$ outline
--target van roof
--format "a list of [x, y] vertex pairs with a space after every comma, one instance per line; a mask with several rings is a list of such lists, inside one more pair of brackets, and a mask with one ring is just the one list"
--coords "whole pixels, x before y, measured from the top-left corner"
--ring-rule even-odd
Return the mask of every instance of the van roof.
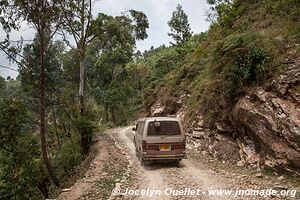
[[176, 118], [172, 117], [145, 117], [147, 118], [142, 118], [137, 121], [154, 121], [156, 119], [158, 121], [180, 121]]

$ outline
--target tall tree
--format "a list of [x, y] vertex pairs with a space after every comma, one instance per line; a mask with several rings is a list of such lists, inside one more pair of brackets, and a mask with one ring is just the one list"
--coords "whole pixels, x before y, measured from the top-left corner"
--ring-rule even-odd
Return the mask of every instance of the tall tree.
[[[58, 29], [60, 24], [60, 19], [59, 10], [57, 6], [59, 1], [60, 0], [38, 0], [34, 1], [30, 0], [0, 0], [1, 10], [1, 15], [0, 20], [5, 31], [9, 34], [11, 29], [18, 29], [19, 21], [25, 20], [37, 31], [39, 48], [40, 54], [39, 52], [40, 75], [39, 79], [40, 83], [40, 126], [41, 146], [43, 158], [45, 164], [49, 174], [52, 179], [54, 184], [58, 187], [61, 185], [58, 179], [55, 175], [48, 153], [48, 146], [46, 136], [46, 120], [45, 97], [45, 52], [50, 41]], [[13, 52], [8, 52], [10, 58]], [[6, 41], [10, 40], [8, 37]]]
[[[87, 66], [86, 61], [87, 48], [90, 43], [96, 39], [101, 42], [102, 47], [103, 49], [103, 45], [108, 45], [108, 32], [110, 27], [104, 23], [109, 20], [109, 16], [99, 14], [98, 20], [93, 21], [92, 10], [92, 0], [67, 0], [60, 3], [62, 11], [64, 14], [64, 28], [67, 32], [73, 36], [75, 43], [75, 47], [70, 44], [67, 39], [65, 33], [64, 36], [66, 41], [72, 49], [76, 49], [78, 56], [80, 65], [80, 69], [79, 96], [79, 103], [80, 111], [82, 118], [85, 114], [85, 86]], [[144, 13], [132, 10], [130, 10], [131, 18], [125, 17], [123, 20], [126, 18], [127, 22], [132, 23], [132, 29], [130, 29], [137, 39], [138, 38], [143, 39], [147, 37], [146, 31], [145, 31], [148, 27], [148, 23], [147, 18]], [[86, 136], [84, 130], [80, 130], [81, 134], [81, 143], [83, 152], [86, 152], [88, 148], [88, 141], [85, 139], [89, 137]]]
[[63, 14], [64, 29], [72, 36], [75, 42], [76, 47], [72, 46], [68, 41], [65, 34], [63, 34], [65, 40], [71, 48], [76, 49], [79, 56], [80, 68], [79, 97], [79, 104], [81, 115], [84, 115], [85, 109], [85, 100], [84, 102], [85, 97], [84, 93], [85, 83], [85, 63], [86, 49], [88, 45], [94, 38], [89, 32], [91, 24], [92, 18], [92, 0], [67, 0], [65, 1], [61, 1], [60, 4]]
[[192, 34], [189, 22], [188, 21], [188, 17], [184, 11], [183, 12], [182, 6], [178, 4], [175, 11], [172, 14], [170, 21], [168, 21], [168, 24], [172, 32], [167, 34], [172, 37], [178, 45], [179, 45], [185, 42], [189, 39], [191, 38]]
[[[79, 92], [78, 90], [79, 98], [79, 105], [81, 121], [86, 121], [85, 116], [85, 76], [86, 66], [85, 62], [86, 54], [87, 47], [94, 38], [94, 36], [90, 34], [90, 30], [92, 18], [92, 0], [67, 0], [63, 1], [60, 1], [60, 7], [63, 14], [63, 19], [64, 27], [62, 31], [65, 42], [73, 49], [78, 57], [80, 69], [79, 70]], [[81, 136], [81, 148], [83, 153], [87, 153], [90, 145], [89, 141], [91, 137], [89, 136], [91, 131], [87, 131], [86, 124], [79, 123], [78, 128], [80, 132]], [[75, 42], [75, 46], [72, 45], [67, 38], [68, 34], [72, 36]]]
[[[64, 80], [62, 78], [62, 70], [61, 66], [62, 64], [59, 57], [64, 51], [64, 44], [62, 41], [58, 41], [54, 42], [50, 41], [47, 48], [45, 52], [45, 95], [46, 109], [49, 113], [50, 109], [52, 114], [53, 119], [52, 121], [56, 129], [57, 128], [56, 117], [56, 108], [59, 104], [59, 99], [62, 92]], [[25, 45], [23, 52], [23, 57], [24, 57], [21, 61], [22, 65], [18, 69], [19, 73], [18, 80], [20, 80], [21, 84], [22, 91], [28, 95], [28, 99], [27, 97], [26, 100], [32, 111], [39, 112], [37, 103], [38, 105], [39, 91], [37, 90], [39, 87], [39, 82], [40, 72], [39, 57], [40, 53], [39, 49], [38, 38], [36, 37], [33, 42], [33, 43]], [[56, 140], [60, 146], [60, 140], [58, 136], [58, 132], [55, 128]]]
[[130, 92], [131, 88], [127, 83], [123, 82], [128, 75], [125, 69], [126, 64], [130, 62], [133, 56], [136, 40], [144, 40], [147, 36], [148, 21], [145, 14], [139, 11], [130, 10], [128, 13], [124, 13], [123, 15], [114, 17], [103, 14], [99, 14], [97, 18], [93, 22], [91, 28], [92, 33], [99, 37], [91, 47], [94, 49], [94, 55], [97, 59], [93, 71], [93, 82], [90, 84], [93, 85], [93, 93], [100, 104], [104, 105], [107, 112], [110, 113], [113, 123], [117, 123], [116, 112], [126, 105], [126, 92]]

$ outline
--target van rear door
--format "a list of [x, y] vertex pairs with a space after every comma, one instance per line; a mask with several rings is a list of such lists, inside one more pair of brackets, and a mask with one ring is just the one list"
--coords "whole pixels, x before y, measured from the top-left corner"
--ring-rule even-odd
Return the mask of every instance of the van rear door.
[[185, 137], [183, 133], [180, 125], [178, 121], [176, 120], [171, 120], [167, 121], [167, 120], [156, 121], [157, 120], [148, 122], [146, 139], [143, 144], [143, 149], [147, 151], [145, 152], [149, 155], [171, 155], [184, 154], [185, 148]]

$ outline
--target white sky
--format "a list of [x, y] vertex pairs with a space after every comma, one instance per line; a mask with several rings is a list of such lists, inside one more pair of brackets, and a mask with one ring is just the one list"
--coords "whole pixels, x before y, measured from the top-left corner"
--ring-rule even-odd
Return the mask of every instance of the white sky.
[[[209, 27], [209, 23], [205, 21], [206, 17], [204, 16], [205, 10], [209, 10], [209, 6], [205, 0], [96, 0], [93, 11], [95, 18], [99, 12], [115, 16], [121, 14], [121, 12], [132, 9], [142, 11], [147, 15], [149, 23], [148, 36], [146, 40], [137, 42], [137, 49], [143, 52], [143, 51], [148, 49], [152, 46], [157, 47], [163, 44], [168, 45], [171, 39], [167, 34], [170, 30], [167, 24], [171, 17], [172, 13], [176, 9], [177, 4], [181, 4], [188, 17], [193, 33], [198, 33], [206, 31]], [[13, 32], [10, 39], [18, 40], [21, 36], [25, 39], [32, 39], [34, 36], [35, 30], [28, 28], [25, 23], [19, 32]], [[14, 79], [19, 73], [6, 69], [0, 67], [0, 76], [5, 77], [10, 76]], [[0, 65], [10, 66], [11, 68], [18, 69], [15, 65], [8, 62], [4, 53], [0, 51]], [[0, 30], [0, 41], [2, 41], [5, 36], [4, 31]]]

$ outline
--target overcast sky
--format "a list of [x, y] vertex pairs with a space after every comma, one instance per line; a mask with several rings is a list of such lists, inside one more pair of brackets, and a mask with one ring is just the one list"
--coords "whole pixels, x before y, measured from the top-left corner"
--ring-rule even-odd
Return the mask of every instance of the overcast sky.
[[[209, 27], [209, 23], [205, 21], [205, 15], [204, 17], [205, 10], [209, 10], [209, 6], [206, 2], [206, 0], [97, 0], [95, 3], [93, 12], [95, 17], [99, 12], [115, 16], [121, 14], [121, 12], [132, 9], [143, 11], [147, 15], [149, 22], [148, 37], [146, 40], [137, 42], [137, 49], [141, 51], [147, 50], [152, 46], [157, 47], [163, 44], [168, 45], [171, 39], [167, 34], [170, 30], [167, 24], [171, 17], [172, 13], [176, 8], [177, 4], [181, 4], [188, 17], [193, 33], [198, 33], [206, 31]], [[24, 23], [22, 29], [18, 32], [13, 32], [11, 38], [15, 40], [19, 39], [21, 35], [25, 39], [32, 39], [35, 32]], [[0, 75], [5, 78], [8, 76], [15, 78], [19, 73], [0, 67]], [[0, 52], [0, 65], [9, 66], [16, 69], [15, 65], [8, 62], [3, 52]], [[0, 40], [2, 41], [5, 36], [4, 32], [0, 29]]]

